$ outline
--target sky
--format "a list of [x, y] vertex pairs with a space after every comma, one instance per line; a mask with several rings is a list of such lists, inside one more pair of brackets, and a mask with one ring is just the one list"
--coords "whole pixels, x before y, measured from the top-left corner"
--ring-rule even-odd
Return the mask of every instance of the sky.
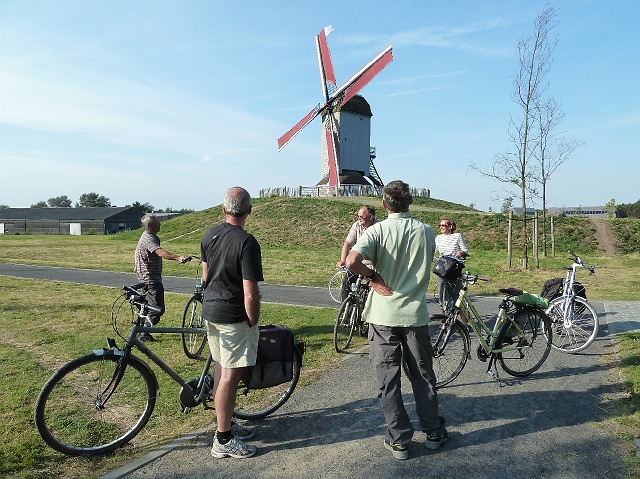
[[83, 193], [94, 192], [109, 198], [114, 207], [138, 202], [164, 208], [201, 210], [221, 203], [227, 188], [242, 185], [256, 198], [263, 188], [313, 186], [320, 180], [320, 118], [316, 118], [279, 153], [276, 140], [322, 100], [314, 38], [327, 25], [334, 29], [327, 38], [339, 85], [390, 44], [395, 59], [360, 92], [372, 106], [371, 143], [377, 150], [375, 165], [384, 183], [400, 179], [417, 188], [429, 188], [431, 197], [499, 212], [506, 198], [520, 193], [478, 173], [470, 164], [489, 170], [496, 156], [514, 150], [509, 137], [509, 120], [522, 114], [511, 98], [513, 78], [518, 71], [516, 47], [522, 37], [531, 32], [537, 15], [548, 5], [556, 9], [557, 26], [551, 33], [559, 39], [548, 76], [547, 93], [558, 102], [565, 117], [557, 132], [581, 143], [574, 156], [555, 171], [548, 183], [547, 207], [634, 203], [640, 199], [637, 176], [640, 153], [640, 33], [640, 2], [629, 0], [546, 0], [360, 1], [340, 0], [308, 1], [128, 0], [0, 0], [0, 206], [25, 207], [64, 194], [75, 203]]

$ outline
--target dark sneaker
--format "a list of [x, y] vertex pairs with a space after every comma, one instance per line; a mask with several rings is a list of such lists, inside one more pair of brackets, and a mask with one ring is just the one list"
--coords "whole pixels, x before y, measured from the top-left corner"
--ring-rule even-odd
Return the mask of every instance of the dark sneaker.
[[448, 440], [448, 434], [446, 429], [443, 429], [443, 431], [439, 433], [435, 433], [427, 434], [427, 438], [425, 442], [425, 447], [432, 450], [436, 450], [437, 449]]
[[407, 447], [403, 445], [399, 444], [390, 444], [385, 438], [384, 443], [384, 447], [391, 452], [394, 458], [398, 460], [404, 460], [408, 459], [409, 455]]
[[232, 420], [231, 431], [236, 438], [244, 441], [253, 438], [255, 434], [255, 428], [250, 428], [243, 426], [239, 424]]
[[218, 440], [217, 434], [216, 432], [211, 451], [211, 455], [215, 458], [224, 458], [228, 457], [239, 458], [248, 458], [254, 456], [257, 450], [256, 446], [247, 444], [240, 439], [233, 437], [230, 441], [223, 445]]
[[150, 333], [144, 332], [142, 333], [140, 333], [138, 337], [141, 341], [146, 342], [153, 342], [156, 340], [155, 339]]

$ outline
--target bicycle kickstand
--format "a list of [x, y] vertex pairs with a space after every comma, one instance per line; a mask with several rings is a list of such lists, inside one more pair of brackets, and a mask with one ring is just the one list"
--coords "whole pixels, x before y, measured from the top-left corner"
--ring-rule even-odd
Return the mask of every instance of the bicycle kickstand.
[[498, 369], [496, 364], [496, 358], [492, 353], [490, 359], [486, 373], [490, 375], [493, 379], [497, 380], [500, 387], [503, 387], [503, 384], [499, 376]]

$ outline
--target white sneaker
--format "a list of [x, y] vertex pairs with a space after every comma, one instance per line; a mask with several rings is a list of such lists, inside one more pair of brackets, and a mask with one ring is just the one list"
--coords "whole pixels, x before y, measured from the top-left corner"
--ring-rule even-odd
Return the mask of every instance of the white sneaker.
[[223, 445], [218, 440], [217, 434], [216, 432], [211, 451], [211, 455], [215, 458], [224, 458], [228, 457], [239, 458], [248, 458], [254, 456], [257, 450], [256, 446], [247, 444], [240, 439], [234, 437], [227, 443]]
[[236, 438], [244, 441], [253, 438], [255, 434], [255, 428], [249, 428], [237, 423], [232, 420], [231, 431]]

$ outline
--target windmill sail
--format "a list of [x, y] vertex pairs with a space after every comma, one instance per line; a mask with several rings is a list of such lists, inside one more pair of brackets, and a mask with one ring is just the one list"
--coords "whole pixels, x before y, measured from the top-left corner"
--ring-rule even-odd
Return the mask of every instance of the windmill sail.
[[[286, 133], [278, 139], [278, 151], [288, 144], [303, 128], [321, 114], [330, 116], [329, 125], [334, 124], [333, 114], [337, 111], [352, 98], [382, 70], [392, 59], [392, 49], [390, 45], [336, 90], [336, 80], [326, 36], [333, 30], [330, 26], [323, 29], [316, 37], [316, 46], [322, 91], [326, 101], [324, 104], [320, 103]], [[334, 133], [331, 127], [327, 127], [325, 133], [329, 162], [329, 187], [338, 186], [340, 181], [340, 160], [338, 156], [339, 148], [335, 143]]]

